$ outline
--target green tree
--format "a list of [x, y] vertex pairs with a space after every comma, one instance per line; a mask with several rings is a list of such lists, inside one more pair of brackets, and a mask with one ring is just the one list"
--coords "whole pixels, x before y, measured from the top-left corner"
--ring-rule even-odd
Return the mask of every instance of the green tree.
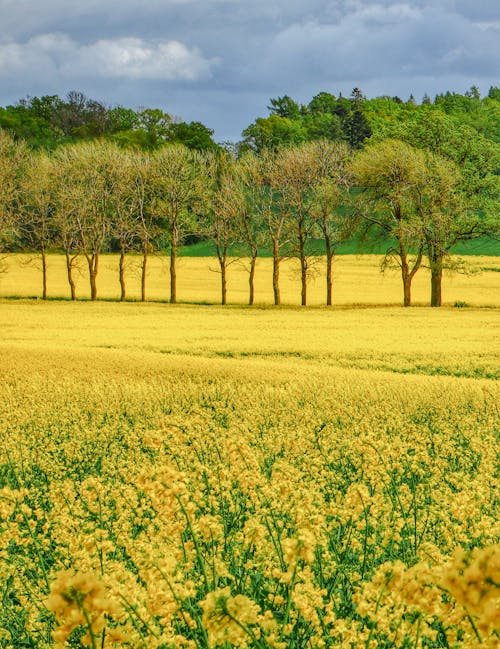
[[250, 149], [258, 153], [266, 149], [277, 149], [283, 146], [290, 146], [299, 144], [307, 140], [307, 131], [301, 121], [273, 114], [267, 118], [258, 118], [243, 131], [243, 148]]
[[201, 151], [208, 150], [215, 150], [217, 146], [213, 139], [214, 130], [210, 129], [200, 122], [181, 122], [179, 123], [172, 123], [171, 128], [171, 133], [172, 141], [183, 144], [189, 148]]
[[[440, 156], [455, 165], [459, 175], [454, 185], [454, 194], [461, 197], [456, 206], [457, 211], [455, 220], [448, 219], [446, 241], [442, 237], [442, 231], [440, 227], [435, 231], [440, 232], [441, 242], [435, 247], [438, 252], [435, 264], [435, 276], [432, 282], [431, 301], [434, 307], [441, 304], [441, 287], [442, 267], [447, 264], [450, 248], [460, 241], [466, 241], [489, 235], [496, 236], [499, 228], [498, 205], [500, 198], [500, 145], [477, 132], [474, 128], [460, 123], [456, 116], [447, 115], [435, 109], [415, 113], [409, 121], [392, 125], [376, 137], [393, 134], [415, 147]], [[436, 252], [430, 251], [431, 257], [435, 257]]]
[[353, 148], [360, 148], [365, 140], [373, 134], [369, 123], [362, 110], [356, 107], [345, 121], [344, 124], [344, 131], [346, 135], [346, 139]]
[[329, 114], [331, 115], [336, 114], [337, 101], [334, 95], [326, 92], [321, 92], [316, 95], [313, 98], [310, 102], [307, 107], [309, 112], [315, 114], [321, 113], [324, 114]]
[[283, 95], [285, 96], [270, 99], [270, 104], [267, 109], [273, 114], [278, 115], [278, 116], [295, 120], [299, 119], [301, 114], [301, 108], [299, 104], [288, 95]]
[[[366, 224], [380, 229], [396, 243], [388, 248], [384, 259], [383, 268], [394, 262], [400, 267], [403, 286], [403, 306], [411, 306], [411, 283], [422, 262], [424, 247], [423, 236], [418, 205], [422, 195], [426, 191], [425, 154], [407, 144], [396, 140], [385, 140], [367, 147], [357, 155], [350, 165], [350, 169], [356, 189], [354, 196], [358, 215]], [[417, 249], [416, 255], [412, 255], [411, 249]]]

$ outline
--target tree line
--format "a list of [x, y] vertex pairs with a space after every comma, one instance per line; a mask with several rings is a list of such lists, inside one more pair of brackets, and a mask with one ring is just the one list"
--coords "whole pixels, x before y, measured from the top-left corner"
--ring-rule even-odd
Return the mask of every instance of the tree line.
[[[171, 119], [153, 110], [127, 113], [127, 109], [104, 109], [80, 95], [63, 102], [53, 98], [35, 98], [20, 106], [23, 110], [44, 112], [73, 138], [80, 134], [77, 117], [84, 115], [87, 137], [54, 147], [33, 146], [14, 131], [0, 130], [0, 242], [4, 250], [38, 251], [42, 264], [42, 297], [47, 295], [47, 252], [58, 249], [64, 254], [72, 300], [76, 298], [74, 270], [77, 258], [87, 260], [92, 300], [96, 298], [100, 254], [112, 250], [119, 253], [118, 275], [122, 300], [126, 299], [125, 258], [129, 252], [141, 253], [141, 297], [145, 301], [148, 256], [157, 249], [167, 250], [170, 257], [170, 302], [177, 302], [177, 257], [180, 246], [191, 237], [212, 240], [220, 268], [222, 304], [226, 303], [227, 272], [236, 248], [249, 259], [249, 304], [254, 302], [254, 279], [257, 255], [264, 248], [272, 255], [274, 303], [280, 304], [280, 263], [286, 257], [298, 258], [301, 276], [301, 304], [307, 305], [307, 283], [318, 255], [326, 256], [326, 304], [332, 304], [332, 261], [340, 244], [353, 237], [380, 236], [388, 243], [383, 265], [400, 268], [404, 306], [411, 305], [411, 284], [416, 273], [425, 264], [431, 271], [431, 306], [440, 306], [443, 268], [453, 266], [450, 251], [456, 243], [485, 236], [499, 237], [500, 145], [490, 124], [499, 116], [499, 98], [494, 87], [483, 100], [473, 88], [467, 95], [446, 94], [420, 104], [383, 97], [368, 101], [357, 88], [349, 100], [321, 92], [305, 107], [286, 96], [270, 100], [270, 118], [260, 118], [244, 132], [244, 140], [234, 147], [176, 141]], [[124, 119], [128, 114], [135, 126], [91, 138], [88, 123], [112, 123], [115, 110]], [[283, 136], [283, 123], [302, 136], [297, 139], [270, 137], [277, 123]], [[479, 130], [456, 114], [470, 115], [489, 114]]]
[[67, 275], [72, 299], [77, 299], [73, 272], [76, 260], [83, 257], [88, 265], [91, 299], [97, 299], [97, 283], [100, 254], [114, 249], [119, 252], [118, 275], [122, 300], [126, 300], [125, 256], [136, 251], [142, 255], [141, 298], [146, 300], [146, 273], [149, 254], [158, 249], [167, 249], [170, 256], [170, 302], [176, 303], [177, 254], [186, 237], [194, 234], [213, 241], [221, 273], [221, 303], [226, 304], [228, 266], [232, 263], [231, 251], [237, 245], [249, 260], [249, 304], [253, 304], [255, 265], [259, 251], [266, 247], [272, 252], [274, 304], [280, 304], [280, 265], [285, 256], [299, 259], [301, 278], [301, 304], [307, 305], [307, 282], [318, 254], [326, 257], [326, 304], [332, 304], [332, 262], [338, 246], [356, 233], [375, 229], [390, 241], [384, 264], [396, 264], [401, 272], [404, 306], [411, 305], [411, 281], [424, 262], [431, 269], [431, 306], [441, 305], [441, 275], [449, 260], [449, 250], [456, 242], [499, 233], [499, 225], [493, 202], [498, 196], [498, 177], [486, 171], [484, 164], [471, 179], [469, 159], [463, 168], [456, 162], [399, 139], [386, 139], [371, 143], [356, 153], [344, 143], [323, 140], [256, 153], [248, 152], [237, 159], [224, 151], [200, 153], [180, 144], [168, 145], [154, 152], [125, 149], [105, 140], [79, 143], [48, 153], [34, 153], [2, 131], [0, 135], [0, 232], [4, 249], [34, 251], [40, 256], [42, 271], [42, 298], [47, 296], [47, 252], [58, 249], [65, 255]]
[[202, 150], [213, 149], [217, 147], [213, 139], [213, 131], [200, 122], [186, 122], [158, 108], [140, 108], [136, 110], [119, 106], [111, 107], [78, 91], [72, 91], [64, 98], [54, 95], [46, 95], [39, 97], [29, 97], [22, 99], [15, 105], [0, 108], [0, 128], [6, 130], [18, 139], [22, 139], [27, 142], [30, 148], [52, 150], [60, 146], [96, 138], [104, 138], [123, 146], [130, 146], [147, 150], [152, 150], [166, 143], [181, 143], [193, 149]]

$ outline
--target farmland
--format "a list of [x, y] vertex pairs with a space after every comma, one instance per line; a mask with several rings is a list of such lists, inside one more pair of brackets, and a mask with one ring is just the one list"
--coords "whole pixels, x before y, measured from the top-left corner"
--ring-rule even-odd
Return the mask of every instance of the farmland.
[[[333, 269], [333, 304], [338, 306], [361, 305], [398, 305], [402, 303], [401, 273], [393, 268], [380, 273], [381, 255], [340, 255], [335, 258]], [[443, 282], [443, 302], [453, 306], [456, 302], [472, 306], [500, 306], [500, 256], [465, 256], [465, 273], [445, 271]], [[178, 258], [178, 300], [182, 302], [207, 304], [220, 302], [220, 275], [216, 257], [185, 257]], [[42, 281], [39, 260], [35, 254], [7, 255], [3, 262], [6, 272], [0, 274], [0, 297], [41, 297]], [[154, 255], [148, 261], [146, 300], [167, 301], [169, 297], [169, 264], [165, 255]], [[119, 255], [108, 254], [101, 257], [97, 283], [98, 299], [119, 300], [120, 288], [118, 277]], [[248, 302], [248, 260], [232, 258], [228, 267], [228, 303], [244, 305]], [[47, 295], [49, 299], [70, 297], [63, 254], [47, 255]], [[300, 269], [296, 258], [282, 261], [281, 278], [281, 297], [283, 305], [300, 305]], [[268, 258], [257, 259], [255, 279], [255, 303], [260, 306], [271, 305], [273, 301], [272, 278], [272, 260]], [[308, 304], [316, 306], [325, 305], [325, 268], [324, 257], [310, 258]], [[125, 273], [127, 299], [138, 300], [141, 294], [141, 257], [128, 254]], [[415, 276], [412, 293], [416, 305], [429, 305], [430, 272], [423, 267]], [[88, 275], [85, 259], [79, 257], [77, 269], [74, 273], [77, 299], [90, 298]], [[459, 257], [453, 257], [453, 263], [457, 264]]]
[[[0, 424], [4, 441], [0, 451], [0, 572], [2, 587], [0, 646], [7, 647], [226, 647], [284, 648], [315, 647], [457, 647], [498, 647], [498, 594], [499, 572], [498, 476], [500, 323], [493, 272], [450, 279], [444, 301], [463, 300], [470, 308], [398, 308], [397, 278], [380, 278], [373, 260], [352, 258], [339, 265], [335, 308], [267, 307], [263, 296], [261, 308], [48, 300], [1, 300]], [[23, 280], [13, 284], [14, 267], [1, 277], [1, 294], [36, 295], [36, 287], [25, 279], [32, 266], [21, 265]], [[185, 259], [184, 300], [201, 301], [196, 282], [202, 261]], [[102, 267], [102, 296], [115, 299], [111, 270]], [[362, 308], [346, 307], [364, 266], [367, 280], [357, 282]], [[296, 305], [296, 279], [290, 274], [283, 292]], [[151, 272], [151, 296], [162, 299], [161, 279]], [[245, 302], [243, 273], [240, 290], [235, 277], [233, 301]], [[415, 288], [417, 301], [425, 302], [425, 283]], [[467, 282], [484, 282], [483, 291], [466, 289]], [[320, 280], [314, 290], [313, 302], [320, 303]]]

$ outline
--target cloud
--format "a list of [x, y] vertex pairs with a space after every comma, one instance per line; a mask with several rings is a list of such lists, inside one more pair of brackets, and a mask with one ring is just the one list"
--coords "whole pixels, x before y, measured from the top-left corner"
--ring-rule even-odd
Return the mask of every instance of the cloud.
[[158, 41], [150, 41], [135, 37], [126, 37], [114, 39], [101, 39], [89, 44], [80, 44], [65, 34], [57, 33], [47, 33], [30, 38], [26, 43], [7, 43], [0, 46], [0, 77], [8, 77], [14, 74], [34, 74], [56, 75], [61, 78], [74, 80], [95, 78], [146, 80], [183, 81], [193, 82], [209, 79], [212, 75], [212, 69], [218, 60], [205, 58], [198, 48], [189, 48], [178, 40]]
[[63, 94], [76, 88], [101, 101], [132, 106], [156, 106], [186, 119], [199, 120], [216, 129], [217, 138], [236, 137], [256, 116], [265, 114], [270, 97], [288, 94], [305, 103], [320, 90], [348, 94], [357, 85], [369, 96], [383, 95], [420, 96], [449, 90], [463, 92], [475, 83], [486, 93], [490, 85], [500, 85], [499, 0], [251, 0], [65, 0], [0, 0], [0, 106], [29, 94]]
[[411, 79], [415, 77], [433, 76], [443, 78], [443, 90], [448, 89], [446, 77], [450, 75], [475, 73], [480, 78], [490, 77], [493, 82], [498, 70], [498, 36], [492, 26], [475, 25], [459, 14], [416, 2], [364, 2], [354, 0], [345, 3], [343, 13], [336, 21], [328, 22], [310, 21], [293, 23], [274, 35], [270, 42], [259, 72], [260, 79], [268, 79], [279, 70], [279, 79], [293, 88], [297, 87], [296, 80], [306, 80], [327, 85], [352, 80], [359, 82], [379, 80], [380, 94], [384, 94], [384, 79], [406, 79], [407, 93], [411, 92]]

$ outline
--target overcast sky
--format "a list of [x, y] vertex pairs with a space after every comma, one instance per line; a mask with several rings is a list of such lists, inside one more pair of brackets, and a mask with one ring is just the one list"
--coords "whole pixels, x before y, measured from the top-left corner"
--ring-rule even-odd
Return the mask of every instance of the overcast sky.
[[215, 130], [216, 140], [239, 140], [242, 129], [259, 116], [266, 116], [269, 98], [288, 94], [305, 104], [320, 90], [348, 95], [356, 85], [369, 96], [398, 95], [406, 100], [411, 92], [420, 100], [423, 95], [449, 90], [463, 92], [475, 83], [486, 94], [490, 85], [500, 86], [500, 0], [141, 0], [0, 0], [0, 105], [10, 104], [27, 95], [65, 94], [74, 89], [111, 105], [158, 107], [187, 121], [201, 121]]

